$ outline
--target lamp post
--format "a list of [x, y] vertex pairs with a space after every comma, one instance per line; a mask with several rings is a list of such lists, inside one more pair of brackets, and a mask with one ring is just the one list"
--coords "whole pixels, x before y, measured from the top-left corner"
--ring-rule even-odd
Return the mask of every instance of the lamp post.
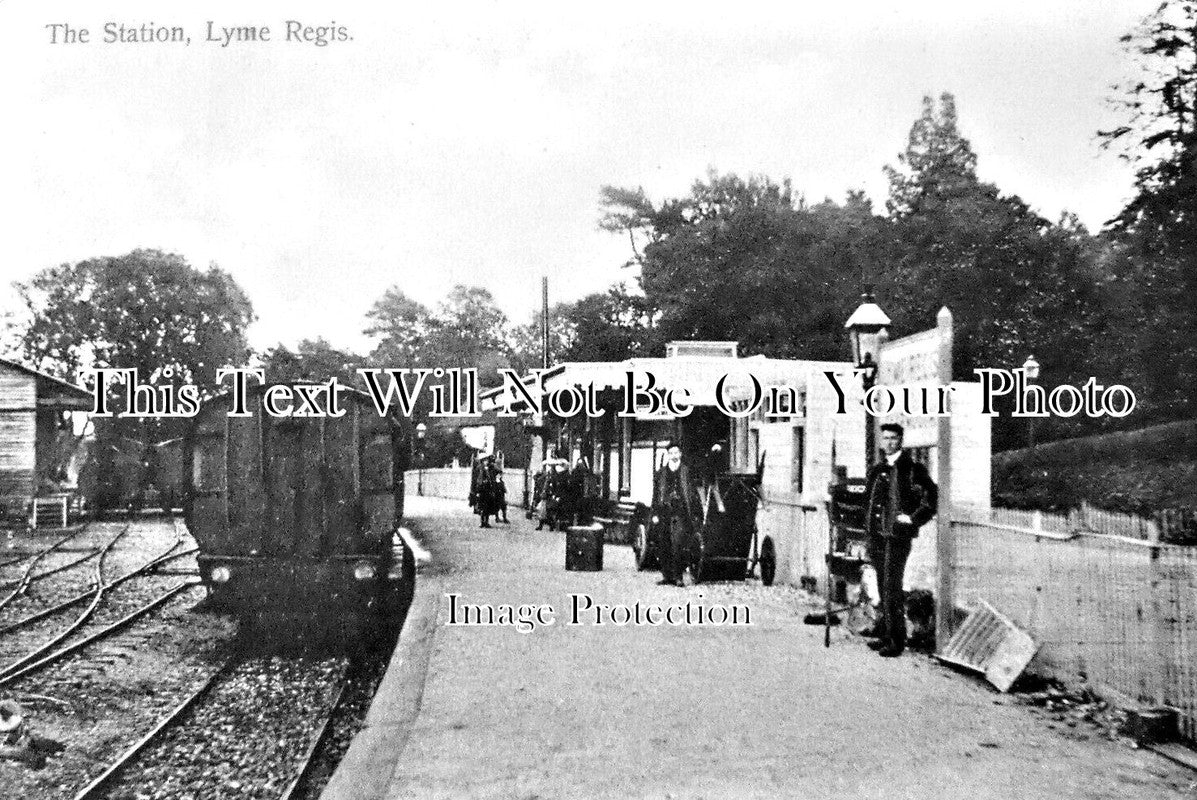
[[[1028, 383], [1032, 383], [1039, 378], [1040, 370], [1040, 364], [1037, 362], [1032, 354], [1028, 356], [1022, 367]], [[1034, 431], [1034, 416], [1028, 417], [1028, 433], [1029, 447], [1033, 450], [1035, 446]]]
[[[861, 297], [861, 302], [843, 326], [848, 330], [852, 348], [852, 358], [858, 369], [863, 370], [863, 387], [866, 392], [875, 385], [878, 367], [880, 347], [887, 334], [887, 328], [892, 321], [876, 303], [872, 294], [866, 291]], [[874, 439], [874, 421], [866, 414], [866, 434], [865, 438], [866, 458], [866, 466], [871, 468], [876, 457]]]
[[417, 492], [418, 496], [423, 496], [424, 492], [423, 480], [424, 474], [425, 452], [425, 444], [424, 440], [427, 432], [427, 425], [422, 422], [416, 425], [416, 434], [419, 452], [418, 479]]

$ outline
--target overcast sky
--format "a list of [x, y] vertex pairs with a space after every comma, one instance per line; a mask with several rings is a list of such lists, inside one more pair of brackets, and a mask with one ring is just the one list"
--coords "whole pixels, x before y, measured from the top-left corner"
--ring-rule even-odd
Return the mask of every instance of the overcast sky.
[[[217, 262], [247, 289], [259, 317], [250, 337], [257, 347], [323, 336], [336, 344], [364, 350], [363, 314], [391, 284], [432, 305], [456, 282], [486, 286], [513, 320], [524, 322], [539, 305], [539, 276], [548, 274], [554, 300], [574, 299], [626, 277], [627, 241], [596, 230], [600, 185], [643, 186], [653, 200], [682, 194], [709, 169], [787, 178], [813, 202], [863, 187], [881, 209], [886, 188], [881, 169], [901, 151], [924, 94], [955, 93], [962, 130], [979, 154], [979, 173], [1053, 219], [1068, 208], [1094, 229], [1119, 209], [1130, 193], [1130, 168], [1097, 147], [1093, 133], [1111, 120], [1109, 87], [1132, 68], [1116, 40], [1155, 6], [1155, 0], [963, 3], [541, 3], [333, 4], [208, 2], [168, 11], [161, 2], [34, 3], [30, 0], [0, 0], [0, 109], [4, 109], [0, 275], [6, 288], [0, 307], [14, 305], [7, 284], [56, 263], [150, 247], [179, 252], [198, 267]], [[191, 44], [104, 44], [104, 23], [140, 24], [184, 27]], [[222, 46], [205, 42], [208, 20], [220, 27], [267, 25], [274, 42]], [[344, 26], [352, 40], [320, 46], [284, 40], [287, 19], [309, 26]], [[90, 44], [50, 44], [51, 22], [91, 29]]]

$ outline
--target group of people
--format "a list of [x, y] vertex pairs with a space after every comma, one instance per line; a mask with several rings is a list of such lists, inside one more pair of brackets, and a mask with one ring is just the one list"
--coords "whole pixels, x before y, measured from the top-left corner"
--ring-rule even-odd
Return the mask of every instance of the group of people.
[[[905, 566], [920, 528], [936, 514], [939, 492], [926, 466], [915, 461], [903, 447], [904, 429], [898, 424], [881, 425], [881, 458], [868, 472], [866, 486], [867, 553], [877, 575], [880, 609], [878, 623], [865, 634], [876, 640], [869, 645], [887, 658], [904, 652], [907, 636], [903, 584]], [[668, 445], [665, 461], [654, 477], [653, 519], [664, 584], [686, 585], [698, 553], [697, 520], [701, 514], [695, 484], [677, 443]], [[541, 510], [539, 529], [546, 525], [589, 522], [594, 477], [584, 459], [579, 457], [570, 471], [564, 459], [552, 459], [534, 481], [533, 507]], [[501, 468], [493, 454], [475, 460], [469, 497], [470, 505], [481, 518], [481, 527], [489, 527], [491, 517], [507, 522], [506, 490]], [[721, 444], [712, 448], [712, 462], [723, 456]]]
[[538, 531], [547, 524], [551, 527], [586, 523], [591, 521], [595, 491], [595, 479], [585, 458], [578, 456], [572, 469], [567, 469], [569, 463], [563, 459], [547, 459], [543, 469], [534, 477], [533, 486], [532, 508], [539, 512]]
[[480, 527], [489, 529], [491, 518], [508, 524], [506, 492], [502, 468], [494, 454], [489, 454], [475, 459], [473, 466], [468, 501], [474, 513], [480, 515]]

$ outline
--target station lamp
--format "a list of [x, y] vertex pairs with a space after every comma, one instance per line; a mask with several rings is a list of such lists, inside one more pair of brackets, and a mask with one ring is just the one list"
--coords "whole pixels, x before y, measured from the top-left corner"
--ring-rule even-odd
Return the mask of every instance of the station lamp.
[[848, 330], [851, 342], [853, 362], [861, 369], [865, 370], [864, 382], [866, 390], [872, 386], [876, 378], [880, 346], [883, 334], [891, 323], [890, 319], [876, 303], [872, 294], [867, 292], [861, 296], [861, 302], [843, 326]]
[[[1034, 382], [1038, 379], [1040, 372], [1040, 364], [1031, 354], [1022, 365], [1026, 379], [1030, 382]], [[1035, 446], [1035, 435], [1034, 426], [1035, 420], [1033, 416], [1028, 418], [1028, 445], [1033, 451]]]
[[[880, 346], [887, 328], [892, 321], [876, 303], [872, 294], [867, 291], [861, 295], [861, 302], [844, 325], [849, 332], [853, 361], [857, 368], [863, 370], [863, 387], [866, 392], [874, 386], [877, 376]], [[866, 468], [871, 467], [876, 460], [875, 435], [875, 421], [866, 414], [865, 423], [865, 440]]]

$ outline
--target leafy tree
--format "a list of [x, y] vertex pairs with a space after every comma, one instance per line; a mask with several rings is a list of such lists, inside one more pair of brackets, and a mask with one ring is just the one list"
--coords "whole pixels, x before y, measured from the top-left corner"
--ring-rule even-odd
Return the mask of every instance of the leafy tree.
[[294, 351], [281, 344], [263, 354], [263, 367], [268, 381], [288, 383], [309, 381], [322, 383], [335, 376], [342, 385], [359, 387], [363, 384], [355, 369], [364, 365], [364, 358], [354, 353], [334, 348], [322, 337], [315, 340], [303, 339]]
[[[216, 392], [216, 370], [225, 365], [244, 365], [250, 353], [244, 332], [254, 317], [250, 300], [230, 275], [214, 266], [203, 272], [190, 266], [182, 256], [154, 250], [136, 250], [120, 257], [103, 257], [47, 268], [15, 287], [31, 320], [21, 338], [23, 356], [34, 366], [72, 381], [83, 368], [134, 368], [141, 383], [178, 386], [193, 382], [203, 395]], [[100, 496], [119, 497], [124, 490], [155, 481], [156, 446], [182, 435], [186, 420], [162, 418], [113, 418], [97, 420], [93, 471], [102, 485]], [[131, 450], [138, 472], [127, 475], [128, 465], [117, 462]]]
[[562, 352], [560, 360], [575, 361], [614, 361], [636, 356], [659, 356], [663, 345], [653, 326], [655, 311], [647, 298], [630, 292], [623, 282], [605, 292], [588, 295], [573, 303], [567, 318], [572, 334], [571, 340]]
[[640, 265], [646, 319], [653, 323], [655, 342], [684, 339], [739, 340], [744, 351], [782, 357], [836, 358], [844, 352], [842, 321], [846, 316], [848, 299], [858, 294], [861, 265], [876, 260], [880, 225], [863, 194], [851, 194], [843, 207], [828, 201], [812, 208], [794, 194], [788, 182], [777, 183], [765, 177], [743, 178], [711, 172], [705, 181], [695, 182], [688, 197], [666, 200], [657, 207], [647, 204], [641, 191], [605, 189], [601, 226], [610, 230], [626, 229], [633, 238], [645, 242], [632, 261]]
[[1115, 101], [1127, 116], [1126, 123], [1098, 133], [1106, 147], [1123, 147], [1122, 156], [1137, 166], [1136, 183], [1137, 194], [1115, 220], [1116, 229], [1138, 231], [1162, 238], [1160, 244], [1178, 252], [1197, 253], [1197, 3], [1167, 0], [1134, 31], [1120, 39], [1138, 60], [1136, 78], [1119, 87], [1125, 96]]
[[978, 182], [976, 171], [977, 158], [969, 142], [960, 133], [957, 127], [957, 115], [954, 96], [945, 92], [940, 98], [938, 110], [930, 96], [924, 96], [922, 113], [912, 126], [906, 150], [898, 158], [901, 169], [888, 166], [884, 170], [890, 185], [887, 209], [892, 217], [904, 217], [917, 213], [957, 195], [969, 192]]
[[[389, 289], [371, 308], [367, 315], [369, 323], [365, 333], [382, 337], [371, 358], [372, 363], [397, 367], [478, 368], [482, 385], [495, 385], [498, 381], [498, 368], [510, 366], [512, 354], [506, 315], [499, 309], [490, 292], [484, 288], [456, 285], [433, 312], [404, 294], [397, 288]], [[429, 387], [438, 382], [430, 379]]]
[[397, 366], [418, 366], [431, 363], [425, 359], [425, 349], [433, 327], [432, 315], [425, 306], [406, 296], [397, 286], [388, 289], [367, 313], [368, 324], [363, 333], [381, 338], [373, 355]]
[[136, 250], [123, 256], [98, 258], [47, 268], [15, 287], [31, 319], [21, 339], [23, 355], [33, 366], [70, 379], [83, 367], [136, 368], [142, 381], [159, 380], [169, 368], [175, 383], [192, 382], [209, 392], [214, 386], [217, 367], [245, 364], [249, 351], [244, 332], [255, 317], [248, 297], [230, 275], [214, 265], [204, 272], [191, 267], [182, 256], [154, 250]]
[[1121, 149], [1122, 156], [1136, 166], [1135, 196], [1110, 224], [1109, 233], [1119, 243], [1122, 260], [1120, 275], [1138, 308], [1131, 319], [1132, 351], [1146, 366], [1145, 375], [1150, 391], [1148, 412], [1161, 417], [1191, 417], [1197, 410], [1197, 345], [1191, 333], [1197, 328], [1197, 4], [1168, 0], [1122, 41], [1137, 61], [1136, 76], [1120, 87], [1122, 95], [1116, 102], [1126, 115], [1124, 124], [1099, 133], [1106, 147]]
[[[517, 326], [511, 331], [512, 367], [522, 373], [534, 368], [540, 368], [543, 360], [542, 319], [541, 311], [533, 312], [527, 323]], [[556, 303], [549, 308], [549, 353], [550, 365], [565, 360], [564, 355], [576, 337], [576, 325], [572, 318], [576, 307], [574, 303]]]
[[456, 285], [440, 305], [432, 327], [433, 342], [444, 366], [483, 367], [508, 360], [511, 350], [508, 338], [508, 319], [498, 307], [490, 291], [484, 288]]
[[892, 249], [887, 269], [880, 276], [888, 311], [897, 322], [897, 334], [932, 326], [937, 310], [946, 304], [953, 311], [957, 332], [956, 373], [969, 376], [974, 367], [1008, 367], [1020, 365], [1032, 347], [1042, 360], [1049, 344], [1067, 342], [1076, 347], [1087, 312], [1075, 302], [1076, 288], [1092, 281], [1083, 258], [1067, 254], [1089, 235], [1073, 221], [1071, 230], [1057, 228], [1034, 212], [1017, 195], [1003, 195], [995, 185], [981, 181], [975, 171], [977, 158], [958, 128], [954, 99], [944, 94], [937, 110], [931, 98], [925, 98], [923, 112], [913, 125], [905, 152], [898, 158], [902, 168], [888, 167]]

